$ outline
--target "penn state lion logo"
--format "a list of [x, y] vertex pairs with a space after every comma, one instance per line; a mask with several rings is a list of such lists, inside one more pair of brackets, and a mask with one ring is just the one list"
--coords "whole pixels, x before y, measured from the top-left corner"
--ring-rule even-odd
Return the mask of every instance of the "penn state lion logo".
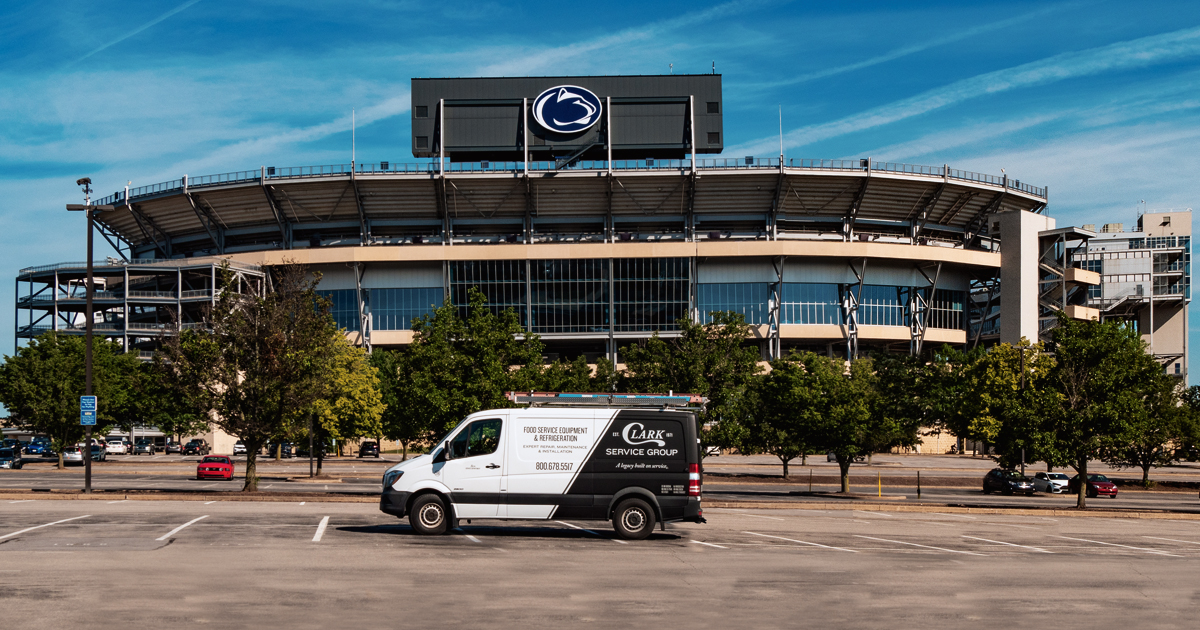
[[600, 99], [589, 90], [576, 86], [565, 85], [551, 88], [538, 95], [533, 102], [533, 114], [536, 121], [546, 129], [559, 133], [575, 133], [588, 129], [600, 120], [602, 109]]

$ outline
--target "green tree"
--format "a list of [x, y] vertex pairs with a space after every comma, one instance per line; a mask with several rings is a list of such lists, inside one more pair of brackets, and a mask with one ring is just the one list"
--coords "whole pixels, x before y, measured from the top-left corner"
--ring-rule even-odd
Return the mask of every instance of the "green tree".
[[852, 362], [847, 370], [843, 361], [804, 352], [799, 358], [809, 376], [813, 393], [809, 410], [817, 420], [813, 430], [815, 446], [835, 455], [839, 465], [841, 481], [841, 492], [849, 492], [849, 471], [855, 457], [864, 456], [875, 450], [904, 439], [900, 425], [881, 408], [877, 388], [877, 380], [872, 359], [862, 359]]
[[[309, 408], [299, 410], [291, 419], [292, 426], [302, 426], [306, 420], [311, 419], [315, 443], [324, 445], [332, 439], [336, 444], [349, 439], [379, 436], [383, 430], [381, 419], [384, 408], [376, 368], [369, 363], [365, 350], [350, 343], [340, 331], [335, 331], [328, 343], [330, 350], [328, 365], [320, 380], [319, 392]], [[318, 475], [323, 467], [324, 452], [322, 448], [316, 450]]]
[[1114, 468], [1140, 468], [1142, 472], [1142, 485], [1149, 488], [1152, 484], [1149, 478], [1150, 469], [1156, 466], [1165, 466], [1176, 459], [1176, 448], [1181, 444], [1186, 443], [1195, 430], [1190, 408], [1181, 401], [1182, 388], [1176, 379], [1160, 371], [1148, 386], [1140, 408], [1126, 420], [1127, 428], [1125, 434], [1107, 443], [1101, 451], [1101, 459]]
[[757, 378], [749, 393], [749, 405], [754, 411], [743, 420], [743, 431], [737, 442], [741, 452], [748, 454], [764, 453], [773, 455], [781, 459], [783, 478], [789, 478], [789, 461], [812, 451], [815, 431], [821, 420], [817, 415], [812, 378], [805, 364], [794, 355], [771, 362], [771, 370], [766, 375]]
[[507, 391], [532, 389], [538, 382], [542, 372], [542, 344], [538, 336], [524, 331], [515, 312], [511, 308], [495, 314], [488, 306], [485, 296], [473, 287], [469, 292], [464, 317], [460, 317], [460, 309], [448, 301], [429, 315], [413, 321], [414, 341], [406, 351], [405, 358], [407, 401], [412, 414], [421, 414], [428, 419], [427, 440], [437, 439], [468, 415], [480, 410], [512, 406], [505, 396]]
[[154, 426], [167, 436], [184, 437], [206, 432], [210, 429], [209, 417], [198, 410], [195, 402], [186, 398], [183, 391], [168, 382], [166, 373], [151, 362], [142, 362], [138, 367], [132, 398], [132, 413], [141, 424]]
[[967, 428], [968, 436], [994, 447], [991, 457], [1004, 467], [1013, 468], [1021, 462], [1042, 460], [1064, 466], [1056, 460], [1052, 436], [1045, 426], [1042, 408], [1055, 400], [1052, 394], [1048, 396], [1047, 379], [1054, 365], [1054, 359], [1045, 352], [1041, 344], [1030, 344], [1023, 337], [1018, 347], [1005, 343], [993, 347], [974, 361], [966, 371], [970, 394], [968, 408], [972, 416]]
[[[1155, 359], [1146, 353], [1146, 346], [1136, 329], [1124, 322], [1077, 321], [1060, 316], [1059, 325], [1051, 332], [1056, 362], [1047, 380], [1055, 399], [1046, 406], [1048, 427], [1052, 436], [1050, 445], [1078, 474], [1081, 480], [1087, 480], [1088, 462], [1130, 431], [1130, 419], [1140, 415], [1162, 369]], [[1077, 507], [1085, 510], [1087, 483], [1079, 483]]]
[[402, 460], [407, 460], [407, 454], [411, 445], [423, 443], [431, 432], [430, 418], [416, 406], [420, 399], [413, 386], [407, 356], [403, 351], [394, 351], [383, 349], [375, 349], [367, 359], [378, 371], [381, 398], [384, 408], [381, 418], [381, 433], [386, 439], [400, 441], [403, 453]]
[[319, 273], [311, 280], [304, 268], [294, 264], [272, 268], [273, 290], [262, 296], [240, 294], [231, 288], [233, 277], [227, 266], [220, 271], [220, 297], [205, 318], [206, 330], [185, 330], [179, 335], [168, 338], [155, 362], [185, 399], [192, 401], [199, 412], [212, 414], [213, 423], [241, 440], [247, 449], [246, 477], [243, 491], [257, 491], [257, 455], [269, 438], [285, 433], [297, 410], [309, 408], [326, 393], [323, 382], [335, 353], [332, 341], [337, 331], [327, 300], [315, 294]]
[[[16, 425], [48, 436], [58, 456], [58, 467], [63, 468], [62, 450], [82, 440], [86, 432], [79, 422], [79, 397], [85, 394], [85, 343], [82, 337], [57, 334], [48, 332], [32, 340], [28, 346], [19, 349], [0, 366], [0, 401], [6, 406]], [[119, 344], [97, 337], [93, 342], [93, 392], [97, 397], [98, 414], [95, 434], [103, 436], [109, 428], [122, 422], [129, 416], [132, 382], [138, 369], [137, 355], [124, 352]]]
[[750, 410], [746, 398], [747, 389], [753, 378], [760, 370], [758, 363], [760, 354], [757, 347], [745, 345], [751, 331], [741, 314], [730, 312], [713, 312], [711, 322], [704, 324], [693, 323], [689, 318], [678, 319], [679, 337], [664, 339], [656, 333], [649, 339], [622, 349], [627, 371], [626, 382], [633, 391], [658, 393], [677, 392], [699, 394], [707, 397], [709, 401], [704, 410], [698, 414], [703, 450], [710, 446], [727, 447], [736, 446], [743, 432], [742, 424]]
[[924, 394], [922, 404], [925, 426], [939, 432], [945, 431], [961, 439], [969, 438], [971, 423], [975, 415], [973, 411], [977, 401], [972, 391], [970, 381], [967, 377], [968, 370], [983, 353], [983, 349], [975, 349], [966, 352], [958, 350], [948, 345], [936, 350], [924, 367]]

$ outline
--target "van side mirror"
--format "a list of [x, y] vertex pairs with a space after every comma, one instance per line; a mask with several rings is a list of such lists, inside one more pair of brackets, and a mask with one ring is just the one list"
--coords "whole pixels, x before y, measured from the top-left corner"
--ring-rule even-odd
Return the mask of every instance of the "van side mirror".
[[441, 448], [435, 456], [434, 455], [433, 463], [441, 463], [446, 461], [450, 459], [449, 448], [449, 443], [445, 443], [441, 445]]

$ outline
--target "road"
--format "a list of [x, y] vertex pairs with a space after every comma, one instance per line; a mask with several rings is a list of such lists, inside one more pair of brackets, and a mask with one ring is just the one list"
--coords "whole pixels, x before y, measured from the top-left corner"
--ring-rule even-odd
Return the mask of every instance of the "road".
[[1193, 628], [1200, 552], [1200, 520], [1160, 520], [802, 510], [706, 510], [708, 524], [673, 526], [645, 541], [618, 542], [605, 522], [473, 523], [442, 537], [422, 537], [369, 504], [139, 501], [38, 501], [0, 502], [0, 604], [10, 628], [155, 628], [205, 625], [222, 628], [399, 626], [521, 628], [666, 626], [696, 628], [803, 627], [930, 627]]

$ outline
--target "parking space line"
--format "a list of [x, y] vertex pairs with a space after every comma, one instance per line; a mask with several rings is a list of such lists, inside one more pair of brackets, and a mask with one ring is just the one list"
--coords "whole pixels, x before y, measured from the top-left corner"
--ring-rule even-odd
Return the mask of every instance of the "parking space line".
[[973, 520], [977, 520], [977, 517], [968, 516], [964, 515], [949, 513], [942, 513], [934, 512], [933, 514], [948, 516]]
[[326, 516], [322, 518], [312, 539], [312, 542], [320, 542], [328, 524], [330, 516]]
[[1097, 544], [1124, 548], [1141, 551], [1161, 555], [1165, 555], [1171, 557], [1183, 557], [1163, 551], [1113, 543], [1083, 539], [1061, 536], [1056, 536], [1054, 537]]
[[156, 539], [156, 541], [162, 541], [167, 539], [171, 536], [182, 530], [187, 527], [195, 523], [208, 517], [208, 515], [204, 515], [186, 523], [172, 530], [166, 534]]
[[729, 549], [723, 546], [705, 542], [695, 540], [691, 540], [690, 542], [703, 545], [717, 548], [722, 549]]
[[35, 500], [16, 500], [12, 501], [9, 501], [10, 504], [26, 502], [32, 502]]
[[1200, 545], [1200, 542], [1189, 541], [1173, 539], [1147, 536], [1143, 536], [1143, 537], [1151, 539], [1161, 540], [1182, 543], [1196, 545]]
[[823, 548], [828, 549], [844, 551], [854, 553], [858, 553], [858, 551], [839, 547], [829, 546], [821, 544], [770, 535], [747, 531], [742, 532], [744, 533], [764, 537], [778, 539], [799, 544]]
[[743, 513], [739, 513], [738, 516], [743, 516], [759, 518], [772, 520], [783, 521], [787, 519], [782, 518], [759, 515]]
[[882, 516], [889, 518], [900, 518], [900, 517], [883, 513], [859, 510], [855, 510], [854, 512]]
[[302, 506], [305, 505], [305, 502], [301, 502], [298, 504]]
[[117, 501], [112, 501], [106, 502], [109, 504], [113, 504], [117, 503], [124, 502], [127, 500], [115, 500]]
[[24, 529], [4, 535], [0, 536], [0, 540], [12, 537], [30, 531], [66, 522], [90, 517], [92, 515], [83, 515], [53, 522]]
[[477, 538], [472, 535], [466, 534], [464, 534], [465, 537], [473, 542], [477, 543], [481, 543], [481, 541]]
[[856, 537], [874, 540], [918, 547], [943, 551], [951, 553], [956, 553], [968, 555], [982, 556], [986, 557], [986, 554], [972, 552], [925, 545], [902, 541], [870, 537], [870, 536], [855, 535]]
[[[592, 530], [580, 527], [566, 522], [560, 521], [555, 521], [555, 522], [569, 527], [578, 530], [586, 532], [600, 538], [604, 538], [599, 534]], [[621, 544], [627, 544], [627, 542], [619, 539], [611, 539]]]
[[991, 543], [1022, 548], [1031, 549], [1038, 552], [1045, 553], [1054, 553], [1037, 547], [1028, 546], [1005, 542], [964, 535], [963, 538], [978, 540]]
[[217, 501], [208, 501], [210, 502], [205, 502], [204, 505], [209, 505], [216, 502]]

